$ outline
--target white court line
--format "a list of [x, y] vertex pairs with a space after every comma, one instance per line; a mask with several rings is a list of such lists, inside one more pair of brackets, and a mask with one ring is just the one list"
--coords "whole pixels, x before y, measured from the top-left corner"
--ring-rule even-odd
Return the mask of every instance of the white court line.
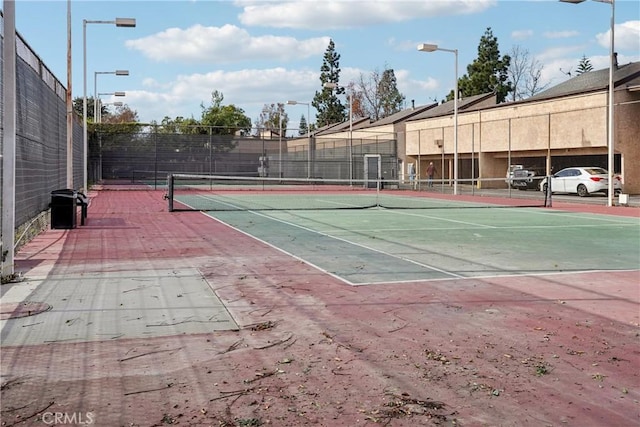
[[[563, 218], [572, 218], [586, 220], [593, 220], [604, 221], [620, 225], [640, 225], [640, 219], [624, 217], [608, 217], [603, 214], [595, 214], [585, 213], [580, 215], [568, 214], [564, 211], [560, 211], [556, 210], [552, 211], [545, 211], [540, 208], [513, 208], [520, 210], [526, 209], [526, 212], [536, 214], [561, 216]], [[415, 216], [451, 222], [456, 222], [469, 225], [476, 225], [480, 227], [489, 228], [527, 228], [532, 227], [526, 225], [509, 227], [493, 226], [462, 221], [457, 221], [444, 218], [418, 214], [416, 213], [412, 214], [404, 211], [389, 209], [388, 211], [394, 214]], [[630, 219], [635, 219], [637, 223], [623, 220], [623, 218]], [[573, 225], [561, 225], [556, 227], [573, 227]], [[591, 226], [600, 226], [595, 224]]]
[[[488, 228], [471, 226], [469, 227], [432, 227], [410, 228], [378, 228], [352, 229], [346, 230], [336, 229], [320, 230], [324, 232], [329, 232], [331, 231], [349, 233], [378, 232], [391, 232], [414, 231], [435, 231], [458, 230], [475, 230], [478, 228]], [[520, 229], [554, 229], [577, 228], [592, 228], [615, 227], [636, 227], [639, 225], [624, 223], [618, 223], [616, 224], [600, 224], [578, 225], [532, 225], [510, 226], [498, 226], [492, 227], [502, 230], [507, 230], [511, 229], [515, 230]]]
[[[235, 205], [231, 203], [220, 200], [220, 196], [209, 196], [200, 194], [195, 197], [206, 199], [205, 200], [224, 205], [231, 207], [238, 210], [249, 211], [256, 212], [246, 207]], [[325, 204], [329, 206], [333, 205], [346, 206], [356, 208], [363, 206], [359, 204], [352, 204], [329, 200], [321, 199], [312, 199], [316, 202], [320, 202], [320, 204]], [[179, 202], [188, 206], [193, 209], [196, 208], [178, 200]], [[361, 207], [366, 210], [370, 205], [365, 205], [367, 206]], [[265, 206], [268, 209], [273, 207], [265, 205]], [[315, 209], [310, 207], [309, 210]], [[274, 210], [278, 210], [277, 206]], [[241, 201], [241, 198], [236, 200]], [[288, 210], [286, 209], [280, 209], [283, 210]]]
[[252, 213], [259, 216], [282, 223], [289, 226], [302, 229], [309, 232], [333, 239], [355, 246], [363, 248], [370, 251], [379, 253], [389, 257], [398, 259], [425, 268], [458, 278], [462, 278], [464, 277], [452, 272], [437, 268], [433, 266], [418, 262], [408, 258], [400, 256], [384, 251], [345, 239], [326, 233], [306, 227], [268, 215], [253, 211], [249, 211]]
[[[532, 273], [511, 274], [497, 275], [489, 275], [467, 276], [459, 278], [465, 281], [477, 279], [480, 280], [504, 278], [508, 278], [513, 277], [517, 278], [526, 277], [538, 277], [563, 275], [584, 274], [604, 273], [621, 272], [640, 272], [640, 270], [634, 269], [625, 269], [623, 270], [586, 270], [566, 271], [556, 272]], [[377, 285], [394, 284], [403, 284], [425, 282], [431, 282], [450, 281], [450, 278], [434, 278], [432, 279], [423, 279], [395, 281], [368, 282], [355, 284], [355, 286]]]
[[[230, 224], [219, 219], [205, 211], [201, 211], [201, 213], [223, 225], [262, 243], [284, 254], [300, 261], [348, 285], [355, 286], [355, 283], [324, 269], [317, 265], [299, 256], [285, 250], [271, 243], [243, 230], [233, 226]], [[247, 210], [232, 204], [224, 202], [221, 202], [222, 204], [249, 212], [253, 214], [260, 215], [273, 220], [274, 218], [264, 215], [259, 214], [254, 211]], [[197, 196], [209, 200], [213, 200], [203, 195]], [[180, 202], [193, 209], [195, 208], [187, 204], [188, 203]]]
[[[258, 237], [233, 226], [230, 224], [209, 214], [203, 211], [201, 213], [219, 223], [240, 233], [245, 235], [266, 245], [284, 254], [300, 261], [342, 282], [351, 286], [355, 286], [356, 284], [344, 278], [326, 270], [314, 264], [307, 260], [285, 250]], [[251, 211], [252, 214], [256, 212]]]
[[[610, 222], [622, 224], [640, 225], [640, 218], [630, 217], [615, 216], [611, 216], [606, 214], [594, 213], [590, 213], [586, 212], [578, 214], [570, 213], [568, 211], [554, 210], [545, 211], [540, 209], [532, 209], [527, 211], [531, 212], [530, 213], [546, 215], [554, 215], [559, 216], [566, 218], [586, 219]], [[630, 220], [634, 220], [638, 223], [634, 224], [627, 221], [623, 221], [623, 219]]]
[[[282, 223], [291, 227], [298, 228], [316, 234], [336, 240], [374, 252], [393, 258], [397, 259], [455, 278], [464, 278], [464, 276], [429, 265], [404, 257], [373, 248], [345, 239], [315, 230], [287, 221], [279, 219], [269, 215], [254, 211], [246, 211], [258, 216]], [[332, 273], [312, 263], [307, 260], [282, 249], [251, 234], [228, 224], [214, 216], [208, 215], [219, 222], [228, 226], [244, 234], [262, 242], [284, 253], [304, 262], [309, 265], [340, 280], [353, 286], [356, 284]]]
[[424, 215], [415, 213], [411, 213], [404, 211], [394, 211], [392, 208], [390, 211], [394, 212], [393, 213], [398, 215], [413, 216], [423, 218], [433, 219], [441, 221], [456, 223], [461, 224], [470, 225], [475, 227], [486, 228], [500, 228], [500, 227], [482, 224], [472, 222], [449, 219], [440, 217], [436, 217], [428, 215]]
[[[591, 270], [567, 272], [556, 272], [525, 274], [513, 274], [478, 276], [464, 276], [448, 271], [401, 256], [353, 242], [328, 233], [303, 226], [252, 210], [242, 209], [248, 212], [293, 227], [336, 240], [393, 258], [398, 259], [434, 271], [438, 272], [456, 279], [483, 279], [503, 277], [540, 276], [562, 274], [591, 273], [605, 270]], [[211, 215], [205, 214], [209, 217], [239, 232], [300, 261], [351, 286], [356, 286], [380, 284], [409, 283], [451, 280], [451, 278], [425, 279], [417, 279], [413, 280], [355, 283], [328, 271], [314, 264], [309, 261], [229, 224]], [[472, 227], [502, 229], [539, 228], [561, 228], [574, 227], [578, 228], [599, 227], [603, 225], [592, 225], [534, 226], [517, 226], [501, 227], [454, 220], [426, 215], [412, 214], [406, 212], [389, 210], [395, 214], [427, 218], [450, 222], [466, 224]], [[616, 222], [609, 226], [625, 226], [634, 224]], [[534, 213], [553, 214], [555, 212], [540, 212], [536, 210], [530, 210]], [[240, 209], [242, 208], [232, 204], [222, 202], [223, 204]], [[568, 215], [572, 217], [586, 219], [582, 215]], [[438, 228], [433, 230], [460, 229], [461, 228], [450, 228]], [[562, 211], [556, 211], [556, 215], [568, 216], [562, 214]], [[361, 231], [372, 231], [372, 228]], [[207, 196], [198, 196], [205, 198]]]

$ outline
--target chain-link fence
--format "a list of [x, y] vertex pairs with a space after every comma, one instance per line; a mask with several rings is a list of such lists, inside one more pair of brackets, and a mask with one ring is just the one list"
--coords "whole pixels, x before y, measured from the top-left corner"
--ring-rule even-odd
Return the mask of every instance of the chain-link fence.
[[113, 184], [142, 183], [155, 186], [164, 185], [168, 173], [255, 176], [294, 178], [363, 179], [365, 172], [365, 156], [370, 155], [379, 155], [381, 159], [380, 173], [384, 179], [396, 179], [398, 175], [398, 163], [397, 142], [392, 138], [351, 138], [322, 139], [314, 137], [308, 138], [267, 138], [255, 136], [216, 135], [217, 128], [204, 128], [207, 134], [185, 134], [165, 133], [160, 126], [145, 126], [131, 132], [108, 131], [108, 127], [103, 126], [90, 134], [90, 147], [89, 175], [92, 181]]
[[[67, 124], [66, 89], [22, 38], [17, 34], [16, 41], [16, 116], [15, 161], [15, 228], [19, 229], [30, 222], [42, 212], [48, 209], [51, 191], [67, 187]], [[73, 127], [73, 182], [76, 189], [82, 186], [84, 157], [81, 120], [75, 117]], [[5, 109], [4, 100], [5, 77], [2, 71], [4, 63], [0, 63], [1, 80], [0, 95], [0, 115], [2, 122], [2, 137], [0, 141], [0, 154], [4, 148], [4, 113]], [[0, 62], [4, 62], [4, 35], [0, 47]], [[13, 201], [0, 200], [0, 209], [12, 209], [7, 204]], [[3, 169], [5, 165], [5, 158], [0, 165], [0, 186], [2, 186]]]

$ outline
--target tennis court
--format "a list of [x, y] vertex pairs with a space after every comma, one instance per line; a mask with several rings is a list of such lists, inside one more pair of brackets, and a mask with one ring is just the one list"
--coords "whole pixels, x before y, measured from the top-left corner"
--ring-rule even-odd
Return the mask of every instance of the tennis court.
[[[625, 426], [637, 422], [640, 393], [638, 334], [638, 245], [640, 212], [634, 207], [612, 208], [557, 203], [555, 209], [538, 207], [540, 200], [519, 201], [389, 190], [322, 187], [311, 193], [304, 185], [258, 191], [236, 187], [222, 191], [201, 188], [175, 193], [176, 212], [168, 212], [162, 191], [106, 189], [93, 193], [86, 225], [73, 230], [48, 230], [20, 250], [19, 266], [28, 280], [3, 286], [3, 303], [23, 301], [50, 305], [46, 312], [3, 320], [2, 375], [3, 420], [9, 425], [41, 425], [43, 412], [92, 417], [96, 425], [391, 425], [395, 426], [492, 425], [535, 427], [542, 425]], [[314, 199], [319, 205], [341, 201], [343, 208], [309, 207]]]
[[187, 207], [204, 211], [211, 217], [264, 242], [352, 285], [495, 277], [514, 275], [540, 275], [613, 270], [636, 270], [640, 256], [640, 224], [637, 218], [608, 216], [586, 213], [575, 213], [541, 207], [538, 199], [514, 206], [495, 203], [438, 198], [412, 191], [338, 190], [307, 191], [299, 186], [293, 191], [281, 189], [245, 189], [230, 191], [213, 190], [177, 195], [176, 201]]

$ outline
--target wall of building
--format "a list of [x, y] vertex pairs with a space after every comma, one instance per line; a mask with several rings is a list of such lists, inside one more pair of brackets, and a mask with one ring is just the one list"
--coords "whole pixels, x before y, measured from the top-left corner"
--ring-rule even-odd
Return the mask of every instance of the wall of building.
[[[460, 166], [466, 164], [471, 165], [471, 159], [478, 159], [479, 167], [473, 172], [481, 179], [495, 179], [494, 186], [505, 186], [498, 178], [504, 178], [510, 163], [517, 163], [518, 158], [538, 157], [547, 167], [549, 173], [553, 164], [580, 163], [580, 156], [606, 156], [608, 152], [607, 144], [608, 96], [606, 91], [532, 102], [504, 104], [471, 112], [458, 112], [458, 137], [459, 179], [471, 179], [471, 169]], [[625, 184], [625, 192], [640, 194], [640, 167], [631, 166], [640, 164], [640, 106], [640, 92], [631, 92], [619, 89], [616, 94], [616, 132], [615, 153], [622, 156], [622, 169], [614, 172], [622, 173]], [[453, 116], [407, 121], [405, 138], [407, 162], [420, 160], [421, 167], [432, 160], [444, 165], [444, 176], [450, 175], [451, 164], [455, 151]]]
[[621, 153], [622, 158], [620, 171], [615, 171], [621, 173], [623, 178], [623, 191], [629, 194], [640, 194], [640, 91], [629, 91], [625, 89], [623, 90], [616, 90], [615, 117], [615, 143], [614, 145], [616, 153]]

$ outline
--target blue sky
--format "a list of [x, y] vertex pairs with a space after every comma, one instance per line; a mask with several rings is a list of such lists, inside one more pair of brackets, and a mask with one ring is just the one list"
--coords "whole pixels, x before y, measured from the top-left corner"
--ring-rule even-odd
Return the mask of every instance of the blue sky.
[[[87, 96], [93, 96], [95, 72], [130, 70], [130, 76], [98, 75], [98, 93], [127, 92], [124, 98], [101, 97], [104, 102], [124, 101], [145, 122], [179, 116], [201, 118], [201, 104], [209, 105], [214, 89], [224, 94], [224, 104], [235, 104], [255, 123], [264, 105], [292, 100], [308, 103], [321, 88], [319, 78], [324, 53], [332, 38], [340, 55], [341, 86], [368, 76], [372, 71], [392, 68], [409, 107], [412, 99], [419, 106], [444, 98], [454, 85], [454, 54], [446, 52], [423, 53], [416, 50], [419, 43], [433, 43], [447, 49], [459, 49], [459, 76], [466, 74], [466, 67], [476, 58], [478, 44], [487, 27], [491, 27], [498, 40], [501, 55], [508, 54], [514, 46], [524, 49], [543, 65], [543, 79], [553, 85], [567, 80], [566, 72], [574, 72], [582, 55], [589, 58], [595, 69], [608, 68], [611, 4], [588, 0], [580, 4], [570, 4], [557, 1], [465, 0], [406, 1], [398, 0], [359, 1], [349, 0], [264, 1], [246, 0], [207, 1], [199, 0], [167, 1], [87, 1], [71, 1], [72, 43], [72, 93], [74, 98], [83, 96], [83, 21], [112, 21], [117, 18], [136, 18], [136, 28], [118, 28], [113, 25], [92, 23], [86, 25]], [[63, 0], [36, 1], [18, 0], [16, 4], [16, 28], [64, 86], [67, 80], [67, 2]], [[640, 7], [637, 1], [615, 0], [615, 47], [620, 65], [640, 60]], [[307, 106], [286, 106], [291, 126], [296, 126], [302, 114], [307, 116]], [[311, 109], [311, 123], [316, 113]]]

